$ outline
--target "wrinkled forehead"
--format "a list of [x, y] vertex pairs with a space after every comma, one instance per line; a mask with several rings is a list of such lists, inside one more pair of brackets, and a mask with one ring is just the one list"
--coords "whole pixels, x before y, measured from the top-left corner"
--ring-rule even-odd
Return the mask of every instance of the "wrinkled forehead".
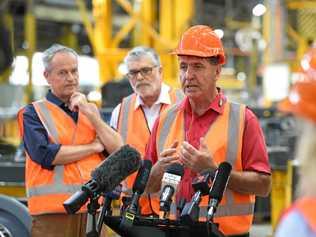
[[155, 66], [153, 59], [151, 57], [144, 55], [146, 56], [141, 56], [136, 58], [136, 57], [131, 60], [127, 63], [127, 66], [128, 70], [140, 69], [141, 68], [146, 67], [150, 67]]
[[204, 57], [193, 56], [183, 55], [178, 55], [178, 62], [181, 63], [193, 64], [196, 63], [201, 63], [203, 64], [208, 62], [208, 58]]

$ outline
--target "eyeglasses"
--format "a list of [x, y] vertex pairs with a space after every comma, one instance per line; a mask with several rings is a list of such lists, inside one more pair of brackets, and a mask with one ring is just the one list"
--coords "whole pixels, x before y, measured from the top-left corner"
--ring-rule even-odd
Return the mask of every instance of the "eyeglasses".
[[149, 67], [145, 67], [141, 68], [138, 70], [131, 70], [126, 74], [127, 78], [132, 79], [137, 77], [138, 73], [140, 73], [143, 77], [147, 77], [151, 75], [152, 74], [152, 70], [157, 67], [158, 67], [156, 64], [155, 66]]

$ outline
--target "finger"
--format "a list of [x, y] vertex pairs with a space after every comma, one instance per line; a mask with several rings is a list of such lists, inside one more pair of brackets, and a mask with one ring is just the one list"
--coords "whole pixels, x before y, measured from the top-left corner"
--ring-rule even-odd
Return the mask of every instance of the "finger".
[[177, 147], [179, 143], [178, 141], [175, 141], [171, 146], [170, 148], [177, 148]]
[[180, 150], [179, 154], [180, 152], [181, 157], [182, 157], [187, 160], [190, 160], [192, 156], [192, 154], [183, 146], [181, 146]]
[[187, 142], [185, 141], [183, 142], [181, 147], [191, 155], [195, 155], [197, 153], [197, 149]]
[[164, 150], [160, 153], [161, 158], [162, 157], [165, 157], [174, 155], [176, 152], [177, 151], [176, 148], [169, 148]]

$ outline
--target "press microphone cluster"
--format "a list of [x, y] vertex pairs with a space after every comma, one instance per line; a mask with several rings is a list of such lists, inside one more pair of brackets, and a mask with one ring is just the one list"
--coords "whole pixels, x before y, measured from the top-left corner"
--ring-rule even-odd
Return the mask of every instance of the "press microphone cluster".
[[230, 163], [226, 162], [222, 162], [219, 166], [215, 174], [213, 184], [209, 192], [209, 203], [208, 208], [207, 219], [208, 221], [212, 221], [215, 213], [219, 204], [222, 200], [223, 194], [227, 186], [231, 171], [232, 167]]
[[110, 192], [124, 180], [128, 176], [134, 172], [138, 170], [140, 163], [141, 155], [137, 150], [132, 147], [128, 145], [123, 145], [120, 149], [113, 153], [108, 157], [91, 173], [92, 179], [90, 180], [82, 186], [80, 191], [78, 191], [63, 203], [63, 205], [67, 213], [72, 214], [76, 213], [88, 200], [89, 198], [96, 197], [104, 193]]
[[208, 195], [209, 191], [210, 181], [212, 174], [212, 172], [207, 170], [203, 172], [194, 179], [192, 183], [193, 188], [195, 192], [190, 202], [186, 203], [181, 213], [180, 218], [181, 222], [185, 224], [191, 225], [192, 224], [196, 221], [198, 221], [200, 208], [199, 209], [199, 205], [201, 201], [201, 197], [207, 195]]
[[149, 160], [142, 160], [141, 165], [134, 182], [133, 187], [132, 189], [133, 193], [130, 205], [129, 205], [123, 213], [122, 219], [120, 225], [123, 228], [129, 227], [133, 225], [134, 220], [136, 216], [140, 214], [139, 200], [145, 189], [147, 184], [152, 166], [152, 162]]
[[174, 163], [167, 167], [167, 168], [163, 176], [162, 181], [162, 191], [160, 197], [160, 211], [159, 216], [162, 220], [163, 219], [167, 218], [169, 214], [172, 201], [172, 196], [173, 198], [174, 193], [176, 193], [178, 184], [179, 184], [184, 173], [184, 169], [182, 165], [178, 163]]

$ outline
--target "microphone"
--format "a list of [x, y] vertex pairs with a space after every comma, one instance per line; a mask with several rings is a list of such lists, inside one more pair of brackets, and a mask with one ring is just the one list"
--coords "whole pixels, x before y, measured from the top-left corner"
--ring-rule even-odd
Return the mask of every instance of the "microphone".
[[128, 206], [123, 214], [122, 219], [120, 225], [123, 229], [124, 228], [132, 226], [136, 215], [140, 214], [139, 203], [139, 199], [140, 197], [143, 193], [145, 189], [150, 173], [152, 166], [152, 162], [149, 160], [142, 160], [142, 164], [141, 167], [138, 172], [134, 182], [132, 190], [133, 190], [133, 196], [132, 194], [131, 204]]
[[209, 200], [208, 211], [207, 216], [208, 220], [213, 220], [214, 215], [218, 206], [221, 201], [229, 179], [232, 167], [230, 163], [226, 162], [222, 162], [219, 166], [215, 175], [214, 179], [213, 184], [209, 192]]
[[207, 170], [203, 172], [194, 179], [192, 183], [193, 188], [195, 191], [195, 193], [192, 198], [190, 202], [186, 203], [181, 213], [180, 217], [180, 221], [184, 223], [185, 224], [191, 225], [196, 221], [198, 221], [200, 208], [199, 209], [199, 205], [201, 201], [201, 196], [207, 195], [209, 192], [209, 181], [211, 177], [211, 172]]
[[176, 192], [178, 184], [179, 184], [184, 173], [184, 169], [182, 165], [178, 163], [174, 163], [167, 167], [162, 179], [162, 184], [163, 188], [160, 197], [160, 211], [159, 216], [161, 219], [165, 219], [169, 213], [170, 212], [170, 208], [172, 201], [173, 194]]
[[128, 145], [125, 145], [113, 153], [108, 157], [91, 173], [92, 179], [90, 180], [82, 186], [80, 191], [78, 191], [65, 201], [63, 205], [65, 209], [68, 214], [74, 214], [87, 202], [89, 198], [96, 197], [103, 193], [111, 192], [117, 185], [128, 176], [134, 172], [139, 168], [141, 154], [137, 150], [132, 147]]

